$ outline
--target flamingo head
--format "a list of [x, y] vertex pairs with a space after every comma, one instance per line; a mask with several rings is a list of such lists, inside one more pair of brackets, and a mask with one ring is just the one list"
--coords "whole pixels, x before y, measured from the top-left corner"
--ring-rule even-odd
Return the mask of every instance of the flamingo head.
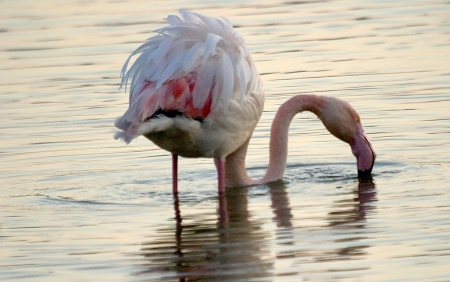
[[375, 152], [363, 129], [359, 115], [353, 107], [348, 103], [340, 99], [329, 97], [323, 97], [321, 105], [317, 111], [317, 114], [331, 134], [350, 145], [353, 153], [357, 160], [358, 177], [362, 179], [371, 177], [372, 170], [376, 156]]
[[353, 155], [357, 158], [358, 176], [361, 179], [370, 178], [372, 170], [376, 157], [375, 152], [369, 140], [368, 139], [360, 122], [356, 125], [356, 131], [353, 140], [350, 144]]

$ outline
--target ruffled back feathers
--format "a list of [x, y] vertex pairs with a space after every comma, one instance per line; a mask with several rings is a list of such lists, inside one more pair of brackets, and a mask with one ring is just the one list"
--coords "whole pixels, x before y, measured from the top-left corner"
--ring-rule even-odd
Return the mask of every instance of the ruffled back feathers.
[[[128, 110], [121, 119], [122, 123], [142, 122], [153, 115], [158, 109], [169, 110], [175, 110], [188, 115], [197, 115], [201, 118], [205, 118], [212, 113], [226, 113], [231, 101], [242, 104], [246, 96], [260, 86], [259, 78], [243, 39], [234, 31], [230, 22], [224, 18], [216, 19], [191, 12], [187, 10], [179, 10], [180, 16], [171, 15], [166, 18], [169, 25], [156, 31], [157, 35], [150, 38], [132, 53], [123, 66], [121, 86], [126, 86], [130, 81], [130, 104]], [[128, 68], [131, 58], [138, 56], [130, 68]]]

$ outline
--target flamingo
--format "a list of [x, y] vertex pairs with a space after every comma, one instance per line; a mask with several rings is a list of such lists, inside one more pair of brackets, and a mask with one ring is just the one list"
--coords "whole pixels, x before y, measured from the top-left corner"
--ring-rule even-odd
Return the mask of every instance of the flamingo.
[[[287, 158], [288, 128], [291, 121], [296, 114], [303, 111], [310, 111], [317, 115], [331, 134], [350, 145], [357, 162], [358, 177], [370, 176], [376, 156], [374, 150], [363, 129], [359, 115], [349, 103], [333, 97], [310, 95], [296, 95], [280, 106], [271, 126], [269, 166], [265, 176], [259, 180], [251, 179], [245, 170], [245, 158], [250, 138], [262, 113], [264, 102], [264, 93], [262, 83], [253, 61], [243, 39], [233, 28], [231, 23], [225, 18], [213, 18], [186, 10], [179, 10], [180, 16], [170, 15], [166, 18], [168, 25], [156, 31], [156, 35], [150, 38], [130, 55], [123, 66], [121, 86], [126, 86], [130, 81], [129, 98], [129, 107], [122, 117], [116, 119], [115, 126], [121, 130], [114, 137], [128, 143], [138, 136], [143, 135], [161, 148], [172, 153], [172, 187], [174, 195], [178, 193], [178, 156], [190, 158], [213, 158], [217, 169], [219, 195], [223, 194], [226, 187], [236, 187], [247, 186], [275, 181], [283, 177]], [[137, 55], [133, 63], [129, 68], [130, 59]]]

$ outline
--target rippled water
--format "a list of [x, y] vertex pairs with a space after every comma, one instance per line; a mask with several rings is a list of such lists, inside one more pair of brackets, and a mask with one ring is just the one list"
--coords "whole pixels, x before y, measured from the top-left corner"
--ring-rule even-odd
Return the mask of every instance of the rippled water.
[[[291, 1], [195, 2], [188, 4], [177, 1], [37, 1], [1, 1], [0, 6], [0, 106], [0, 154], [2, 165], [0, 171], [0, 280], [66, 281], [95, 280], [133, 281], [208, 280], [257, 281], [448, 281], [450, 254], [450, 145], [450, 5], [448, 1]], [[270, 123], [279, 104], [296, 93], [313, 93], [344, 98], [357, 108], [378, 155], [373, 182], [358, 183], [355, 163], [348, 146], [330, 136], [313, 115], [303, 114], [292, 123], [288, 165], [283, 181], [266, 185], [228, 190], [224, 199], [217, 198], [215, 169], [211, 160], [180, 159], [180, 195], [175, 200], [171, 193], [170, 156], [142, 138], [127, 146], [113, 139], [113, 120], [126, 110], [127, 95], [118, 89], [120, 68], [128, 55], [156, 29], [162, 27], [164, 17], [182, 7], [213, 16], [227, 16], [246, 40], [265, 83], [266, 97], [265, 111], [252, 139], [247, 162], [250, 174], [256, 177], [263, 175], [266, 166]]]

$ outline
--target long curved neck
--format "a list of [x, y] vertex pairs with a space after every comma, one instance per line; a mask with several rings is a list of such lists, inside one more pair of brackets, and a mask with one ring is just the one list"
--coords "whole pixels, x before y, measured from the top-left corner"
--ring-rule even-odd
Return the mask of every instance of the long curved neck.
[[270, 182], [278, 180], [283, 177], [287, 160], [288, 144], [288, 136], [289, 126], [294, 116], [298, 113], [304, 111], [311, 111], [320, 117], [320, 108], [322, 104], [322, 100], [320, 96], [310, 95], [298, 95], [293, 97], [280, 106], [272, 123], [270, 137], [270, 155], [268, 169], [265, 175], [262, 179], [258, 180], [251, 179], [248, 175], [245, 168], [245, 158], [249, 142], [248, 139], [238, 150], [226, 157], [225, 168], [225, 185], [228, 187], [232, 186], [236, 187], [241, 186], [246, 186]]

